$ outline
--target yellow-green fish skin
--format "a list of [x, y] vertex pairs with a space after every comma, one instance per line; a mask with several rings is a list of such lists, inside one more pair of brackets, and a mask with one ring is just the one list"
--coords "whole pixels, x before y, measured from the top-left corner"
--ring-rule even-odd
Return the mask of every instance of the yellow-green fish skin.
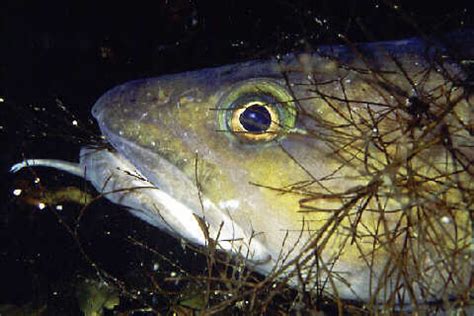
[[[126, 83], [111, 90], [96, 103], [93, 113], [109, 143], [152, 184], [193, 210], [197, 216], [216, 229], [223, 218], [214, 212], [222, 212], [248, 236], [247, 242], [259, 242], [271, 259], [254, 264], [258, 271], [269, 273], [276, 267], [284, 267], [289, 275], [298, 267], [312, 287], [317, 280], [331, 279], [325, 284], [328, 292], [341, 297], [375, 302], [398, 301], [424, 302], [468, 296], [472, 254], [471, 246], [472, 226], [470, 214], [473, 192], [473, 138], [469, 131], [473, 124], [472, 95], [461, 83], [467, 76], [458, 63], [446, 60], [418, 39], [399, 42], [323, 48], [313, 54], [286, 55], [279, 59], [251, 62]], [[239, 97], [239, 90], [251, 97], [261, 94], [274, 96], [286, 117], [275, 138], [267, 141], [252, 141], [229, 130], [229, 114], [236, 109], [226, 102]], [[404, 291], [405, 298], [394, 297], [397, 291]]]

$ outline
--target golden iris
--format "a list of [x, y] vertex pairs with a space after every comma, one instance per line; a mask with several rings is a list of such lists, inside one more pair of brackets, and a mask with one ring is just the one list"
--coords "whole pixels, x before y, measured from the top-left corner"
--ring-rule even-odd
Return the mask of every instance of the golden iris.
[[219, 121], [224, 130], [230, 131], [239, 141], [247, 143], [266, 142], [285, 135], [288, 130], [294, 128], [296, 120], [296, 108], [291, 99], [291, 96], [285, 88], [274, 81], [269, 79], [252, 79], [235, 85], [224, 95], [219, 103], [219, 108], [223, 110], [219, 112]]

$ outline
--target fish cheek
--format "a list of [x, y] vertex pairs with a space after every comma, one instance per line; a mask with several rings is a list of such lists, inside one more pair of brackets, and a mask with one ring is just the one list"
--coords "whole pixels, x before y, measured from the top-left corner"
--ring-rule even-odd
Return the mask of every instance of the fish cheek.
[[248, 187], [252, 192], [248, 196], [257, 196], [256, 200], [260, 204], [253, 207], [259, 207], [256, 211], [263, 217], [270, 228], [267, 230], [274, 230], [276, 226], [280, 232], [286, 230], [297, 230], [301, 229], [302, 214], [299, 211], [299, 202], [302, 196], [291, 191], [291, 187], [296, 183], [308, 180], [307, 174], [283, 151], [278, 147], [269, 147], [261, 150], [242, 162], [242, 168], [247, 169]]
[[180, 108], [176, 110], [176, 137], [180, 139], [184, 147], [177, 155], [186, 155], [186, 164], [181, 169], [196, 185], [204, 198], [212, 202], [233, 216], [238, 216], [233, 207], [237, 200], [241, 206], [242, 195], [239, 185], [242, 181], [242, 170], [238, 168], [237, 163], [238, 158], [235, 154], [235, 150], [231, 145], [227, 136], [223, 133], [218, 131], [218, 126], [215, 120], [215, 111], [212, 110], [219, 97], [212, 95], [205, 100], [198, 102], [181, 103]]

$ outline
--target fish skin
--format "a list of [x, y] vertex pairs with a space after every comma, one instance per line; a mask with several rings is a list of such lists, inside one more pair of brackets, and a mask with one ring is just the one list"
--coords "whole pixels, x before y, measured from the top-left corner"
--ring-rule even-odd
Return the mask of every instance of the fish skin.
[[[400, 257], [403, 238], [386, 238], [376, 230], [391, 232], [407, 225], [403, 212], [418, 213], [409, 203], [418, 205], [404, 185], [395, 185], [395, 192], [391, 192], [394, 182], [406, 177], [408, 170], [403, 165], [410, 155], [416, 155], [410, 160], [420, 176], [441, 176], [441, 171], [431, 172], [425, 167], [443, 164], [445, 150], [441, 146], [428, 144], [436, 136], [415, 129], [415, 137], [403, 133], [412, 117], [404, 107], [409, 97], [429, 95], [438, 99], [429, 106], [438, 114], [450, 103], [455, 104], [445, 120], [451, 129], [460, 128], [454, 121], [458, 116], [472, 123], [472, 110], [464, 97], [465, 91], [453, 83], [464, 80], [465, 75], [457, 63], [447, 62], [433, 66], [443, 50], [416, 38], [403, 41], [378, 43], [355, 46], [321, 47], [315, 54], [287, 55], [279, 60], [257, 61], [130, 82], [113, 89], [98, 100], [92, 112], [108, 141], [154, 185], [186, 204], [213, 227], [218, 227], [221, 219], [199, 201], [200, 195], [217, 205], [237, 200], [239, 208], [216, 211], [228, 212], [232, 221], [244, 231], [248, 239], [256, 233], [253, 241], [259, 241], [272, 258], [270, 262], [255, 268], [267, 274], [281, 264], [281, 256], [313, 265], [307, 255], [299, 256], [301, 250], [316, 247], [327, 270], [334, 264], [332, 275], [335, 289], [328, 290], [345, 298], [371, 300], [376, 290], [378, 299], [389, 299], [380, 293], [394, 291], [381, 283], [390, 268], [404, 270], [399, 267], [390, 267], [389, 261]], [[253, 80], [269, 81], [285, 89], [298, 103], [298, 117], [296, 127], [304, 133], [288, 133], [278, 140], [259, 144], [245, 144], [226, 131], [222, 132], [218, 117], [223, 96], [241, 83]], [[434, 228], [429, 234], [435, 235], [440, 229], [452, 237], [456, 231], [457, 239], [445, 242], [464, 254], [455, 256], [461, 272], [457, 273], [452, 288], [454, 294], [465, 293], [470, 269], [469, 248], [471, 229], [467, 212], [468, 201], [434, 183], [423, 183], [430, 189], [446, 195], [450, 204], [461, 206], [454, 218], [459, 227]], [[418, 290], [412, 291], [410, 300], [435, 300], [446, 294], [444, 284], [441, 280], [450, 269], [439, 264], [432, 264], [436, 247], [418, 237], [409, 236], [415, 240], [410, 249], [426, 261], [410, 263], [405, 282], [419, 283], [433, 291], [424, 297]], [[453, 144], [469, 161], [472, 157], [472, 150], [463, 148], [473, 141], [464, 131], [454, 133]], [[385, 205], [380, 213], [372, 200], [364, 200], [363, 196], [371, 195], [374, 187]], [[472, 173], [464, 170], [458, 180], [470, 190]], [[383, 140], [385, 152], [377, 148], [377, 142], [370, 140], [374, 127]], [[431, 268], [440, 272], [421, 276], [419, 270]], [[429, 222], [415, 225], [417, 231], [429, 230]], [[351, 115], [366, 123], [356, 124], [347, 118]], [[452, 171], [457, 170], [453, 162], [443, 166]], [[373, 154], [363, 154], [364, 147], [372, 147]], [[439, 86], [452, 91], [446, 98]], [[379, 122], [370, 129], [370, 116]], [[163, 161], [172, 163], [173, 170], [163, 166]], [[360, 211], [364, 202], [371, 211]], [[425, 203], [431, 195], [420, 199]], [[344, 151], [343, 146], [353, 146]], [[367, 255], [377, 248], [374, 255]], [[289, 90], [288, 83], [295, 84]]]
[[[263, 274], [271, 274], [280, 268], [279, 277], [288, 277], [292, 286], [298, 286], [297, 269], [301, 269], [308, 289], [326, 283], [325, 291], [337, 297], [379, 303], [389, 302], [414, 304], [469, 296], [472, 256], [472, 221], [469, 211], [472, 207], [473, 177], [473, 140], [468, 127], [473, 125], [472, 98], [470, 88], [462, 84], [470, 78], [459, 62], [445, 57], [450, 45], [461, 44], [464, 52], [472, 53], [473, 35], [452, 35], [448, 44], [422, 39], [317, 48], [313, 54], [291, 54], [268, 60], [261, 60], [129, 82], [114, 88], [99, 99], [92, 110], [103, 134], [114, 149], [82, 149], [80, 166], [87, 171], [87, 177], [101, 193], [110, 176], [117, 181], [107, 191], [119, 188], [129, 174], [173, 198], [189, 219], [185, 224], [179, 222], [180, 215], [172, 213], [177, 204], [155, 203], [151, 194], [141, 191], [113, 193], [106, 196], [116, 203], [131, 207], [135, 215], [160, 228], [198, 244], [207, 245], [207, 238], [216, 239], [223, 249], [245, 256], [252, 267]], [[270, 142], [245, 143], [222, 124], [222, 113], [229, 110], [222, 102], [233, 91], [245, 85], [277, 86], [289, 97], [286, 101], [297, 109], [296, 123]], [[206, 223], [208, 231], [204, 231], [200, 221]]]

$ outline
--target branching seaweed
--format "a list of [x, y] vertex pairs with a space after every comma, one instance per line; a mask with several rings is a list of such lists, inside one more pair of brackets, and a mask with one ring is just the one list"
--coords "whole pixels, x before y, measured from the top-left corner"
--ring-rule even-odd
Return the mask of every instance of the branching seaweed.
[[[319, 177], [311, 173], [299, 159], [280, 144], [275, 144], [308, 176], [309, 180], [299, 180], [285, 187], [278, 187], [264, 181], [251, 184], [260, 189], [299, 196], [299, 209], [294, 211], [304, 215], [299, 232], [286, 231], [282, 249], [290, 233], [298, 233], [297, 243], [302, 250], [297, 253], [281, 252], [278, 259], [279, 265], [266, 277], [253, 273], [246, 257], [224, 252], [210, 236], [205, 219], [196, 217], [207, 240], [206, 247], [198, 247], [181, 240], [182, 252], [192, 252], [203, 265], [198, 270], [150, 245], [139, 236], [127, 235], [126, 242], [141, 255], [151, 256], [154, 266], [138, 268], [138, 282], [116, 275], [95, 259], [83, 242], [82, 223], [88, 211], [105, 196], [116, 192], [105, 192], [93, 198], [87, 192], [83, 199], [69, 199], [83, 206], [70, 223], [53, 208], [48, 208], [71, 238], [90, 270], [80, 272], [87, 278], [97, 279], [119, 292], [121, 301], [114, 311], [128, 313], [136, 311], [160, 314], [194, 314], [207, 315], [223, 313], [246, 314], [263, 314], [314, 313], [321, 312], [356, 315], [413, 312], [430, 314], [435, 312], [461, 310], [473, 305], [472, 242], [474, 211], [474, 154], [472, 88], [465, 60], [458, 60], [451, 52], [436, 52], [437, 43], [422, 32], [410, 18], [399, 11], [428, 43], [428, 50], [416, 66], [389, 52], [383, 52], [385, 62], [381, 65], [348, 38], [341, 37], [357, 58], [357, 62], [344, 62], [329, 54], [319, 56], [335, 63], [337, 70], [335, 78], [328, 79], [316, 69], [311, 70], [304, 81], [294, 81], [294, 73], [308, 71], [306, 65], [281, 72], [297, 110], [305, 133], [292, 135], [290, 130], [288, 137], [317, 139], [328, 148], [327, 156], [333, 163], [332, 173]], [[360, 259], [360, 267], [368, 270], [367, 293], [359, 293], [353, 289], [346, 275], [338, 270], [338, 263], [348, 252]], [[52, 205], [74, 194], [50, 195], [51, 191], [40, 184], [38, 190], [43, 200]], [[76, 144], [93, 143], [97, 146], [107, 146], [101, 139], [84, 130], [86, 136], [71, 135]], [[350, 288], [354, 295], [363, 298], [358, 302], [343, 300], [337, 291], [341, 284]], [[194, 178], [203, 214], [204, 210], [199, 174], [199, 157], [196, 153]], [[333, 183], [342, 177], [349, 179], [352, 186], [340, 191]], [[318, 102], [325, 111], [323, 116], [310, 105]], [[151, 186], [120, 189], [127, 191], [155, 188]], [[59, 130], [49, 136], [63, 137], [65, 133]], [[324, 219], [312, 217], [316, 213], [325, 215]], [[66, 108], [59, 101], [58, 106], [66, 113]], [[77, 120], [69, 113], [67, 121]], [[354, 93], [358, 88], [365, 93]], [[310, 239], [302, 238], [308, 232]]]

